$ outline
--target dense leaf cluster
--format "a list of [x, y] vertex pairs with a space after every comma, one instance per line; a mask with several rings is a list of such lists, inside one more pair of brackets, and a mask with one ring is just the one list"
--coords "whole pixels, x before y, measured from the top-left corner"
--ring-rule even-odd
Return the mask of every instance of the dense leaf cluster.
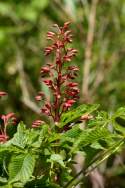
[[[109, 115], [105, 112], [101, 112], [97, 111], [98, 105], [82, 105], [73, 110], [69, 111], [62, 116], [59, 126], [60, 130], [65, 126], [70, 125], [70, 129], [62, 132], [56, 131], [47, 124], [42, 125], [37, 129], [27, 129], [25, 125], [21, 121], [18, 126], [17, 131], [14, 135], [12, 139], [5, 143], [0, 145], [0, 164], [1, 168], [0, 175], [0, 183], [1, 187], [7, 188], [16, 187], [41, 187], [39, 186], [48, 187], [69, 187], [68, 182], [72, 181], [73, 177], [72, 170], [72, 165], [76, 161], [72, 160], [76, 153], [81, 153], [85, 157], [86, 163], [86, 167], [84, 170], [85, 175], [88, 174], [102, 162], [115, 152], [121, 150], [124, 142], [125, 129], [119, 121], [124, 121], [125, 117], [125, 108], [120, 108], [115, 114]], [[93, 119], [83, 122], [78, 121], [83, 114], [93, 114]]]

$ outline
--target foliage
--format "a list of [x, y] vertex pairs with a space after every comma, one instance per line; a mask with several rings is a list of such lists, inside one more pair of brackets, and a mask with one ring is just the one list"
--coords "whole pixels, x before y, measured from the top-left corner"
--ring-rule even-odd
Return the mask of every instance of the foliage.
[[[38, 82], [38, 75], [41, 64], [44, 65], [45, 59], [41, 52], [46, 44], [45, 34], [53, 23], [61, 24], [66, 21], [69, 20], [73, 22], [72, 26], [71, 26], [75, 36], [74, 43], [74, 47], [79, 50], [78, 57], [74, 58], [74, 63], [77, 63], [80, 69], [79, 78], [76, 78], [80, 84], [81, 101], [85, 99], [82, 93], [82, 83], [85, 60], [85, 52], [87, 44], [87, 37], [89, 29], [89, 17], [93, 0], [50, 0], [20, 0], [22, 1], [16, 0], [0, 0], [0, 51], [1, 49], [0, 58], [0, 80], [3, 80], [0, 84], [0, 89], [9, 92], [9, 97], [5, 100], [0, 101], [2, 107], [0, 111], [1, 114], [3, 108], [5, 112], [12, 111], [17, 112], [19, 118], [24, 120], [27, 124], [31, 124], [32, 121], [39, 116], [31, 111], [37, 112], [35, 105], [34, 97], [37, 89], [38, 92], [41, 88], [48, 93], [48, 91], [44, 85]], [[124, 82], [125, 76], [125, 66], [124, 51], [125, 35], [124, 31], [125, 25], [125, 0], [103, 0], [98, 2], [96, 9], [95, 28], [92, 47], [91, 64], [89, 76], [89, 93], [91, 101], [99, 104], [101, 100], [101, 107], [103, 110], [114, 111], [119, 107], [123, 105], [125, 100], [125, 86]], [[25, 93], [21, 83], [23, 83], [21, 77], [22, 73], [19, 66], [21, 64], [24, 72], [25, 82], [29, 95], [25, 90]], [[34, 105], [29, 105], [29, 99], [34, 103]], [[50, 61], [49, 56], [46, 61], [46, 62]]]
[[[54, 184], [58, 186], [65, 186], [67, 182], [73, 178], [71, 171], [71, 164], [74, 164], [73, 157], [77, 152], [84, 152], [84, 155], [88, 161], [85, 172], [86, 174], [97, 166], [104, 160], [108, 157], [115, 152], [120, 150], [122, 145], [124, 144], [124, 131], [118, 132], [114, 122], [115, 122], [116, 118], [124, 115], [124, 109], [123, 107], [120, 116], [118, 116], [118, 112], [117, 112], [110, 117], [110, 119], [107, 119], [108, 123], [107, 125], [104, 124], [103, 117], [98, 122], [96, 117], [86, 122], [85, 128], [83, 128], [83, 122], [79, 123], [74, 123], [70, 130], [56, 133], [54, 130], [50, 130], [50, 126], [46, 124], [42, 125], [37, 129], [27, 129], [25, 125], [21, 122], [18, 126], [17, 133], [14, 134], [14, 137], [7, 142], [0, 145], [0, 156], [2, 157], [0, 161], [1, 168], [3, 168], [0, 181], [2, 186], [8, 185], [14, 187], [22, 187], [29, 184], [35, 186], [39, 185], [39, 181], [46, 187], [50, 187]], [[91, 107], [86, 104], [86, 113], [88, 113]], [[113, 131], [109, 130], [109, 126], [112, 122]], [[80, 115], [79, 107], [75, 109], [78, 115]], [[92, 121], [97, 126], [90, 126]], [[98, 116], [103, 114], [100, 112], [98, 112]], [[66, 116], [70, 122], [70, 116], [68, 117]], [[94, 153], [91, 157], [89, 153]], [[100, 127], [100, 122], [102, 124]], [[118, 126], [122, 127], [121, 125]]]
[[[70, 188], [79, 184], [83, 180], [78, 177], [83, 173], [84, 179], [87, 176], [105, 160], [115, 153], [121, 151], [125, 141], [125, 130], [124, 126], [125, 114], [125, 107], [119, 108], [115, 113], [109, 114], [107, 112], [99, 110], [99, 105], [95, 104], [83, 104], [77, 107], [71, 108], [78, 98], [79, 91], [77, 83], [73, 81], [77, 75], [78, 68], [73, 65], [69, 67], [69, 63], [76, 54], [77, 50], [68, 46], [72, 41], [71, 31], [69, 29], [69, 22], [65, 22], [63, 26], [53, 25], [57, 29], [53, 32], [48, 32], [47, 38], [52, 41], [51, 46], [45, 48], [45, 55], [49, 55], [53, 52], [55, 56], [53, 64], [48, 63], [47, 65], [41, 68], [42, 79], [44, 78], [43, 82], [47, 85], [50, 90], [50, 99], [45, 96], [45, 92], [40, 91], [36, 97], [35, 97], [37, 101], [41, 101], [44, 97], [45, 106], [41, 108], [41, 112], [45, 114], [50, 121], [46, 122], [42, 120], [38, 119], [32, 123], [32, 127], [28, 128], [23, 122], [20, 122], [17, 127], [17, 131], [14, 133], [12, 139], [9, 135], [9, 130], [7, 133], [7, 128], [9, 124], [14, 125], [18, 122], [13, 112], [6, 115], [1, 115], [0, 130], [0, 183], [0, 187], [6, 188], [29, 187], [62, 188], [60, 187]], [[72, 168], [74, 163], [77, 163], [74, 160], [75, 155], [81, 153], [85, 159], [85, 167], [74, 176]], [[0, 91], [0, 97], [6, 96], [6, 92]], [[34, 8], [38, 8], [36, 3]]]

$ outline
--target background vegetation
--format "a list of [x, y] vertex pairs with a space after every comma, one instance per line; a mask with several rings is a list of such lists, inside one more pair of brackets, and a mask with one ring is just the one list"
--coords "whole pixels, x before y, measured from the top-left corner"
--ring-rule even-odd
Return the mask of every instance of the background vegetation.
[[[30, 125], [34, 118], [38, 117], [39, 106], [35, 102], [34, 98], [37, 92], [41, 89], [48, 92], [47, 88], [43, 84], [41, 86], [39, 73], [40, 67], [46, 62], [52, 61], [49, 58], [45, 59], [43, 52], [47, 42], [46, 39], [46, 33], [50, 28], [53, 23], [63, 24], [66, 21], [71, 21], [74, 34], [74, 48], [77, 48], [79, 52], [77, 58], [75, 58], [75, 63], [80, 67], [79, 84], [81, 88], [81, 93], [80, 102], [100, 103], [102, 108], [112, 113], [117, 107], [124, 106], [125, 96], [125, 48], [125, 0], [28, 0], [1, 0], [0, 3], [0, 89], [9, 93], [9, 95], [6, 100], [4, 98], [0, 103], [1, 107], [0, 113], [13, 111], [17, 113], [18, 118]], [[117, 163], [124, 164], [124, 152], [118, 156], [113, 156], [113, 162], [109, 162], [109, 166], [112, 166], [110, 173], [107, 167], [105, 169], [105, 173], [107, 177], [107, 187], [125, 187], [124, 176], [125, 170], [116, 168], [112, 165]], [[97, 172], [95, 176], [99, 175]]]

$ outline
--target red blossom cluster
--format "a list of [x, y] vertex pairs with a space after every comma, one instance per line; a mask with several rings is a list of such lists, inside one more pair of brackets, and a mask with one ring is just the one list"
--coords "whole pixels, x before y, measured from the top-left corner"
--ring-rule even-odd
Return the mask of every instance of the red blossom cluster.
[[[76, 66], [70, 65], [65, 66], [66, 62], [68, 65], [69, 63], [75, 55], [76, 57], [77, 50], [73, 48], [68, 48], [68, 44], [72, 42], [72, 32], [69, 28], [70, 22], [66, 22], [63, 26], [64, 27], [60, 27], [56, 24], [54, 24], [54, 29], [55, 29], [52, 33], [51, 31], [47, 33], [47, 39], [51, 41], [51, 45], [45, 48], [45, 55], [47, 56], [54, 52], [55, 56], [55, 63], [47, 63], [46, 66], [42, 67], [40, 72], [41, 74], [42, 82], [50, 89], [53, 96], [51, 101], [45, 101], [45, 105], [41, 108], [41, 112], [53, 118], [54, 122], [59, 122], [62, 113], [66, 111], [75, 103], [79, 96], [79, 92], [78, 85], [77, 83], [72, 81], [72, 80], [76, 78], [78, 70], [80, 69]], [[38, 101], [42, 100], [43, 98], [47, 98], [43, 92], [39, 92], [35, 99]]]
[[[7, 126], [11, 123], [13, 125], [14, 125], [18, 122], [17, 121], [16, 117], [14, 113], [9, 113], [6, 115], [0, 115], [0, 144], [2, 142], [3, 143], [7, 141], [9, 137], [7, 134]], [[0, 91], [0, 97], [7, 95], [7, 93], [2, 91]]]
[[8, 140], [9, 136], [7, 134], [7, 127], [9, 124], [16, 125], [17, 121], [16, 117], [14, 113], [9, 113], [6, 115], [0, 115], [0, 123], [1, 121], [0, 126], [0, 142], [6, 142]]

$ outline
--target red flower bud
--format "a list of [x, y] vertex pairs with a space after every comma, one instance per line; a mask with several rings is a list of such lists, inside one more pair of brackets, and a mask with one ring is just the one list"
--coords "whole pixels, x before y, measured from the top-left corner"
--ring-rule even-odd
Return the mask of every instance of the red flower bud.
[[69, 87], [75, 87], [79, 85], [77, 84], [79, 83], [71, 82], [66, 85]]
[[72, 106], [76, 101], [72, 99], [70, 99], [66, 101], [63, 106], [68, 108]]
[[38, 95], [34, 98], [38, 101], [41, 101], [42, 99], [45, 95], [43, 92], [38, 92]]
[[42, 97], [41, 96], [37, 96], [34, 98], [38, 101], [41, 101]]
[[50, 54], [54, 49], [53, 46], [49, 46], [51, 47], [46, 47], [44, 51], [46, 56]]
[[37, 128], [41, 126], [39, 125], [41, 125], [45, 122], [41, 120], [35, 120], [32, 124], [32, 128]]
[[42, 67], [40, 73], [43, 73], [41, 74], [45, 73], [49, 73], [50, 69], [51, 68], [44, 66], [46, 67]]
[[70, 66], [69, 65], [68, 70], [75, 71], [79, 71], [79, 68], [76, 66]]
[[10, 120], [14, 126], [15, 125], [17, 120], [15, 114], [13, 113], [9, 113], [6, 115], [1, 115], [0, 119], [2, 119], [4, 123], [4, 125], [7, 125], [9, 122]]
[[72, 22], [67, 21], [69, 22], [65, 22], [63, 28], [63, 29], [67, 29], [71, 23]]
[[48, 101], [45, 105], [46, 108], [50, 110], [51, 108], [51, 106], [49, 102]]
[[64, 61], [71, 61], [72, 57], [76, 55], [77, 51], [77, 50], [72, 48], [68, 48], [67, 51], [67, 53], [63, 58]]
[[88, 114], [84, 114], [86, 115], [81, 116], [80, 120], [84, 120], [85, 121], [89, 120], [93, 118], [93, 116]]
[[49, 110], [45, 107], [44, 106], [41, 110], [41, 112], [47, 115], [48, 116], [50, 116], [50, 110]]
[[0, 97], [8, 95], [6, 94], [8, 93], [1, 91], [0, 91]]
[[43, 80], [44, 83], [49, 87], [51, 87], [53, 83], [52, 80]]
[[6, 134], [1, 134], [0, 137], [0, 142], [3, 143], [7, 141], [9, 137], [10, 136], [4, 135]]
[[54, 40], [55, 33], [51, 32], [48, 32], [47, 35], [47, 39], [50, 40]]

